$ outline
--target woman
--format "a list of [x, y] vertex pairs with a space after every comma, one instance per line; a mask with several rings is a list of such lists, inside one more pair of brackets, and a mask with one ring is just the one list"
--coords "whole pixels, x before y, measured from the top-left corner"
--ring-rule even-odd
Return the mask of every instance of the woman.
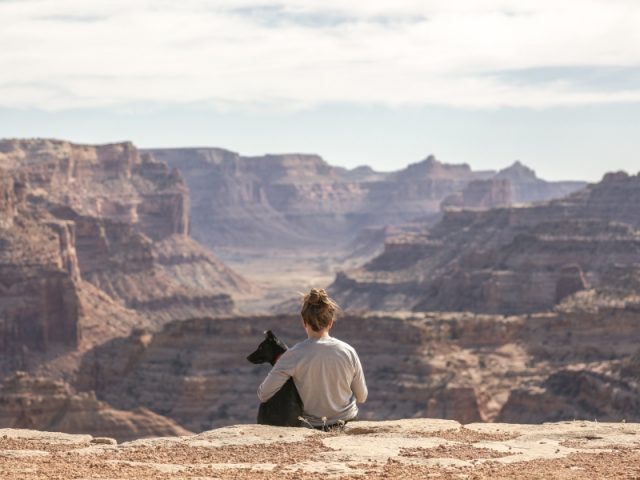
[[337, 306], [323, 289], [313, 289], [305, 296], [301, 313], [303, 326], [308, 336], [307, 340], [297, 344], [285, 352], [279, 359], [258, 389], [258, 396], [261, 402], [268, 401], [292, 376], [303, 402], [305, 419], [311, 426], [323, 429], [355, 419], [358, 413], [357, 403], [365, 403], [368, 393], [361, 364], [355, 350], [348, 344], [330, 336], [329, 332], [332, 327]]

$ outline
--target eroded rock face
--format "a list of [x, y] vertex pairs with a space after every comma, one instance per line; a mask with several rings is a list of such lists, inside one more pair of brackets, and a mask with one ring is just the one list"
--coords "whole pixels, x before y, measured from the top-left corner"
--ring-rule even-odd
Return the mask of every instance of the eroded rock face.
[[591, 418], [597, 420], [626, 420], [626, 415], [636, 416], [632, 413], [640, 410], [640, 391], [637, 383], [625, 381], [609, 375], [583, 369], [579, 370], [561, 370], [550, 375], [541, 385], [512, 391], [497, 421], [525, 423], [538, 423], [542, 417], [549, 421], [572, 420], [578, 418]]
[[[20, 352], [23, 346], [43, 353], [51, 343], [77, 348], [82, 336], [80, 324], [88, 319], [79, 300], [81, 289], [88, 304], [99, 304], [106, 310], [115, 309], [114, 318], [127, 318], [123, 326], [130, 328], [134, 318], [142, 326], [179, 318], [230, 313], [234, 306], [231, 295], [251, 289], [249, 283], [227, 267], [211, 253], [188, 237], [188, 191], [180, 175], [165, 165], [141, 154], [129, 143], [98, 146], [77, 145], [60, 140], [0, 140], [0, 239], [2, 243], [0, 275], [0, 310], [3, 314], [0, 342], [4, 351]], [[86, 281], [123, 305], [116, 307], [99, 295], [95, 300], [88, 300]], [[122, 307], [143, 313], [145, 320], [134, 313], [122, 315]], [[103, 331], [128, 333], [121, 328], [110, 326]]]
[[[324, 245], [350, 241], [363, 228], [396, 225], [419, 218], [435, 219], [439, 213], [442, 200], [455, 193], [463, 197], [460, 203], [482, 208], [510, 204], [512, 190], [519, 192], [526, 188], [518, 176], [505, 172], [493, 182], [496, 172], [474, 172], [467, 164], [451, 165], [441, 163], [432, 156], [396, 172], [376, 172], [367, 166], [350, 170], [331, 166], [316, 155], [268, 155], [260, 157], [245, 157], [233, 152], [212, 148], [196, 149], [160, 149], [148, 150], [154, 157], [180, 170], [191, 190], [191, 211], [194, 237], [208, 246], [255, 248]], [[533, 184], [549, 187], [532, 197], [548, 199], [578, 188], [583, 184], [578, 182], [565, 189], [540, 180], [534, 175], [526, 178], [526, 185]]]
[[14, 181], [13, 177], [3, 170], [0, 169], [0, 228], [9, 228], [13, 225], [13, 220], [17, 212], [16, 207], [17, 202]]
[[[558, 312], [523, 316], [484, 315], [467, 313], [389, 314], [347, 315], [334, 326], [334, 335], [356, 347], [362, 362], [370, 394], [359, 415], [364, 419], [389, 419], [409, 417], [440, 417], [466, 422], [514, 419], [520, 422], [538, 422], [577, 418], [603, 421], [640, 420], [635, 400], [639, 386], [637, 375], [637, 299], [612, 299], [611, 295], [580, 292], [585, 298], [563, 303]], [[263, 338], [263, 332], [269, 328], [290, 345], [304, 338], [297, 315], [273, 317], [242, 317], [223, 319], [197, 319], [167, 324], [162, 332], [139, 331], [127, 338], [114, 340], [94, 349], [83, 357], [76, 384], [79, 390], [96, 391], [99, 398], [119, 408], [130, 409], [141, 406], [171, 418], [190, 430], [199, 431], [215, 426], [254, 422], [258, 404], [256, 390], [270, 368], [248, 364], [245, 358]]]
[[14, 214], [4, 228], [0, 228], [0, 315], [0, 354], [10, 354], [18, 352], [24, 347], [44, 351], [52, 344], [61, 344], [72, 348], [78, 345], [81, 333], [79, 324], [80, 304], [76, 287], [79, 281], [79, 274], [74, 245], [74, 229], [72, 224], [55, 220], [44, 212], [29, 211], [23, 216], [18, 215], [18, 205], [13, 204]]
[[57, 381], [42, 377], [33, 377], [21, 371], [1, 382], [0, 399], [0, 428], [9, 428], [43, 430], [77, 434], [89, 434], [110, 437], [122, 441], [145, 437], [186, 435], [191, 433], [168, 419], [145, 409], [137, 409], [133, 411], [123, 411], [114, 409], [104, 402], [98, 401], [93, 393], [75, 393], [70, 386], [61, 380]]
[[538, 178], [534, 171], [521, 163], [520, 161], [516, 161], [513, 165], [498, 172], [494, 178], [497, 180], [507, 180], [513, 185], [512, 194], [512, 199], [513, 203], [521, 204], [537, 202], [548, 200], [554, 198], [560, 198], [570, 194], [584, 187], [585, 182], [569, 181], [564, 181], [548, 182]]
[[423, 234], [404, 235], [388, 239], [383, 253], [362, 267], [339, 274], [331, 290], [343, 307], [386, 309], [411, 308], [423, 311], [451, 310], [514, 314], [549, 310], [565, 297], [590, 286], [606, 287], [609, 283], [602, 278], [613, 265], [624, 265], [640, 269], [640, 218], [636, 207], [640, 190], [640, 176], [621, 175], [608, 176], [602, 181], [566, 198], [535, 206], [486, 210], [446, 210], [442, 220]]
[[99, 288], [110, 296], [123, 302], [125, 306], [145, 314], [154, 325], [176, 318], [188, 318], [199, 315], [228, 314], [233, 310], [233, 301], [228, 292], [234, 293], [251, 289], [249, 283], [226, 266], [210, 252], [188, 237], [176, 234], [155, 242], [128, 224], [91, 216], [81, 215], [67, 207], [54, 207], [50, 209], [56, 216], [75, 224], [77, 254], [82, 278]]
[[33, 193], [43, 195], [51, 202], [70, 206], [82, 214], [109, 219], [133, 225], [152, 239], [160, 239], [172, 234], [187, 234], [189, 222], [188, 217], [189, 207], [188, 190], [178, 172], [171, 172], [166, 164], [155, 162], [148, 156], [141, 156], [131, 143], [125, 143], [95, 146], [74, 144], [64, 141], [41, 139], [24, 140], [0, 140], [0, 166], [20, 177]]
[[485, 209], [508, 206], [512, 204], [513, 188], [510, 180], [503, 178], [495, 178], [486, 180], [475, 180], [466, 185], [462, 191], [448, 197], [443, 200], [441, 204], [441, 208], [445, 209], [453, 207], [471, 209]]

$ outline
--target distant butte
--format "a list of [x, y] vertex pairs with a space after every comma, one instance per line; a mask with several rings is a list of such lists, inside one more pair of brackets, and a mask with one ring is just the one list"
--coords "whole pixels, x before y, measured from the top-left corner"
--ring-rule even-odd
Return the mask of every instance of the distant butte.
[[[467, 188], [495, 190], [490, 181], [502, 181], [500, 188], [505, 192], [496, 196], [482, 195], [480, 206], [485, 208], [561, 197], [584, 186], [584, 182], [547, 182], [537, 178], [533, 172], [519, 163], [499, 172], [484, 171], [474, 172], [468, 164], [453, 165], [440, 162], [432, 155], [401, 170], [393, 172], [377, 172], [365, 165], [351, 170], [330, 165], [317, 155], [290, 154], [249, 157], [218, 148], [144, 149], [155, 158], [180, 170], [190, 188], [192, 228], [194, 237], [210, 247], [283, 248], [294, 246], [332, 246], [345, 244], [354, 239], [362, 229], [396, 225], [420, 219], [435, 220], [440, 216], [441, 204], [447, 197], [461, 195], [462, 200], [449, 203], [466, 208], [474, 195], [465, 201], [463, 191]], [[489, 181], [482, 186], [477, 181]], [[476, 182], [475, 187], [469, 187], [470, 182]]]
[[425, 226], [424, 232], [399, 234], [388, 239], [383, 253], [362, 266], [339, 274], [331, 289], [345, 308], [394, 310], [404, 308], [420, 311], [467, 311], [511, 314], [530, 313], [552, 309], [561, 300], [577, 291], [593, 287], [607, 289], [618, 283], [610, 272], [619, 266], [634, 270], [640, 263], [640, 218], [637, 207], [640, 201], [640, 177], [623, 174], [609, 174], [599, 183], [591, 185], [564, 198], [538, 204], [482, 210], [472, 209], [445, 209], [442, 220], [433, 226]]

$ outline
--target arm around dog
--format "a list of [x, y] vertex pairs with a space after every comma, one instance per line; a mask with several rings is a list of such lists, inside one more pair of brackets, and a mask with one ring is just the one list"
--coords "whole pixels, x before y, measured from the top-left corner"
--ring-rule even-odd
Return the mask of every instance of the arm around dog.
[[296, 366], [296, 361], [294, 352], [290, 349], [288, 350], [280, 357], [258, 389], [257, 393], [259, 400], [263, 403], [267, 401], [280, 390], [285, 383], [292, 377]]
[[363, 403], [366, 401], [368, 394], [368, 388], [367, 388], [361, 363], [358, 357], [354, 350], [355, 358], [355, 374], [351, 384], [351, 389], [354, 394], [357, 403]]

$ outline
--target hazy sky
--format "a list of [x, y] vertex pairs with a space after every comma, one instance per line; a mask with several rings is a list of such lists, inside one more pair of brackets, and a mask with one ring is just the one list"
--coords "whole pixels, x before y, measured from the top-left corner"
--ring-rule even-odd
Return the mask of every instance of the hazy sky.
[[0, 0], [0, 137], [53, 136], [79, 142], [107, 142], [128, 139], [143, 147], [206, 145], [223, 147], [249, 154], [295, 151], [320, 153], [332, 164], [351, 166], [367, 163], [381, 170], [396, 169], [433, 153], [445, 162], [467, 162], [477, 169], [502, 168], [519, 158], [546, 178], [599, 179], [605, 171], [623, 169], [636, 174], [640, 167], [640, 0], [264, 0], [180, 0]]

